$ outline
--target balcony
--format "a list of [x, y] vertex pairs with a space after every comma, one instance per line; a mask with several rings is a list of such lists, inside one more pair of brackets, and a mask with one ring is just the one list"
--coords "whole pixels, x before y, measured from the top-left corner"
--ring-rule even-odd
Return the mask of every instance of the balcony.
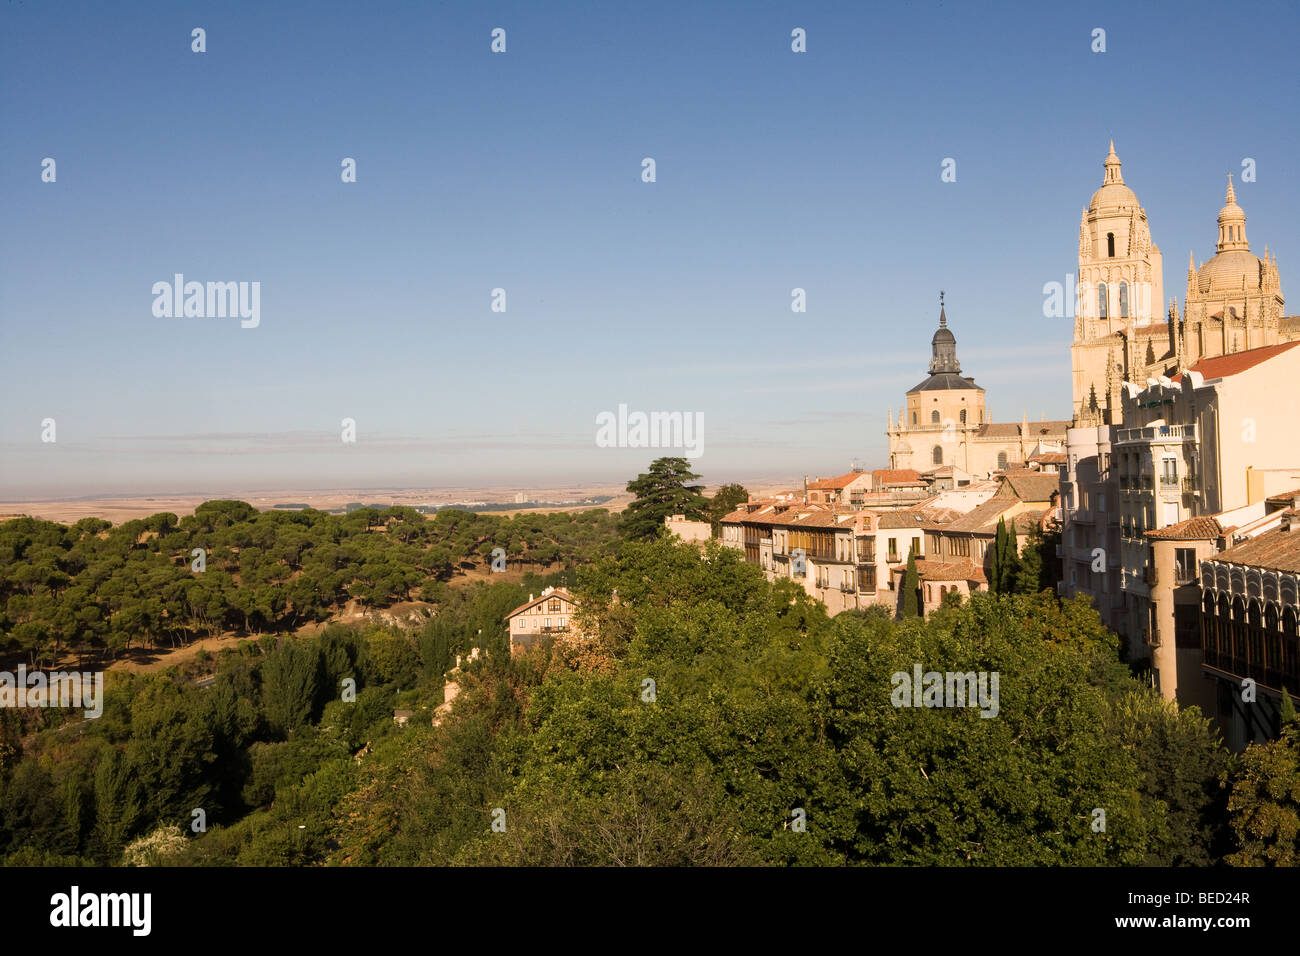
[[1127, 475], [1121, 475], [1119, 478], [1119, 488], [1122, 490], [1129, 490], [1132, 486], [1132, 479]]
[[1153, 565], [1148, 565], [1144, 570], [1142, 574], [1142, 579], [1148, 587], [1153, 587], [1157, 585], [1159, 578], [1157, 568]]
[[1176, 491], [1180, 486], [1179, 478], [1175, 475], [1163, 474], [1160, 478], [1160, 486], [1162, 491]]
[[1181, 484], [1184, 493], [1193, 493], [1200, 491], [1200, 480], [1195, 476], [1183, 477]]
[[842, 593], [851, 594], [855, 592], [855, 588], [853, 584], [849, 583], [842, 583], [839, 588]]
[[1118, 429], [1116, 443], [1120, 444], [1134, 442], [1189, 441], [1197, 442], [1197, 427], [1194, 423], [1189, 425], [1162, 425], [1139, 428]]

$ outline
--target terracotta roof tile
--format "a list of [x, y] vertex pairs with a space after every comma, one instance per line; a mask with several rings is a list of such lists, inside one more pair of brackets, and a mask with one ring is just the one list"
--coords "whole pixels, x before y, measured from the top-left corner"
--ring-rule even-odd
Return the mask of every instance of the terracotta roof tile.
[[1292, 509], [1292, 530], [1274, 529], [1219, 553], [1209, 560], [1237, 564], [1290, 573], [1300, 573], [1300, 516]]
[[1150, 538], [1170, 540], [1215, 540], [1224, 533], [1224, 529], [1213, 516], [1197, 516], [1157, 530], [1146, 531], [1145, 536]]
[[[1300, 345], [1300, 341], [1293, 341], [1200, 360], [1192, 366], [1190, 370], [1200, 373], [1204, 379], [1208, 380], [1221, 378], [1243, 372]], [[1170, 379], [1175, 382], [1181, 382], [1183, 376], [1181, 372]]]
[[857, 480], [867, 477], [865, 472], [852, 472], [835, 478], [819, 479], [808, 483], [809, 490], [837, 490], [845, 488]]
[[961, 560], [953, 562], [939, 562], [928, 560], [917, 560], [918, 577], [922, 580], [934, 582], [945, 581], [964, 581], [982, 584], [987, 584], [987, 578], [982, 569], [969, 560]]
[[1025, 502], [1050, 502], [1053, 493], [1059, 493], [1060, 483], [1060, 475], [1053, 473], [1046, 473], [1026, 470], [1006, 473], [1003, 477], [1002, 485], [997, 495], [1004, 497], [1014, 496]]
[[906, 482], [915, 482], [920, 480], [920, 473], [912, 469], [877, 469], [872, 472], [872, 478], [883, 484]]

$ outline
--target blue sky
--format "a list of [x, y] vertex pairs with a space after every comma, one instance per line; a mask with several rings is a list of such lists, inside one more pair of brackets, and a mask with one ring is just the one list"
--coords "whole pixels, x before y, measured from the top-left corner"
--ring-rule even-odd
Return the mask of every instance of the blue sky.
[[[1300, 135], [1292, 49], [1300, 20], [1296, 5], [1096, 4], [1079, 5], [682, 3], [50, 4], [5, 0], [0, 22], [0, 497], [266, 488], [536, 486], [627, 480], [658, 452], [595, 446], [596, 414], [618, 409], [700, 412], [705, 427], [697, 468], [708, 481], [842, 473], [851, 459], [886, 464], [885, 411], [924, 376], [942, 288], [964, 371], [985, 387], [994, 419], [1069, 418], [1069, 319], [1044, 319], [1042, 285], [1075, 271], [1079, 212], [1100, 182], [1111, 136], [1165, 258], [1165, 291], [1182, 299], [1188, 251], [1212, 256], [1226, 174], [1253, 157], [1259, 178], [1238, 188], [1254, 251], [1276, 251], [1285, 294], [1300, 298]], [[236, 319], [154, 317], [152, 286], [180, 272], [189, 280], [261, 282], [261, 325], [245, 330]], [[342, 158], [357, 159], [357, 183], [340, 183]], [[343, 417], [357, 421], [356, 445], [339, 441]], [[791, 53], [792, 28], [807, 30], [807, 54]], [[507, 53], [490, 52], [492, 28], [507, 30]], [[807, 313], [790, 312], [792, 288], [807, 290]], [[191, 52], [192, 28], [206, 29], [207, 53]], [[943, 158], [956, 159], [957, 182], [939, 181]], [[492, 289], [506, 289], [507, 313], [490, 311]], [[655, 158], [657, 182], [641, 182], [642, 158]], [[41, 182], [43, 158], [57, 160], [57, 182]], [[57, 442], [40, 442], [44, 418], [56, 419]], [[1095, 27], [1106, 29], [1106, 53], [1090, 52]]]

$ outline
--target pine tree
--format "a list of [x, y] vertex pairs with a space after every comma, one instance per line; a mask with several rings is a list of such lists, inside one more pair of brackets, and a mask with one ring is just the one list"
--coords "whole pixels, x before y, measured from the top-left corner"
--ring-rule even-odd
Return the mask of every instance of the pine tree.
[[915, 547], [914, 544], [910, 549], [902, 587], [902, 597], [901, 618], [908, 618], [921, 616], [921, 608], [919, 578], [916, 564]]
[[690, 483], [701, 477], [690, 471], [687, 459], [664, 457], [652, 462], [648, 473], [644, 473], [628, 483], [626, 490], [637, 497], [626, 509], [621, 520], [621, 529], [628, 539], [644, 539], [656, 537], [665, 528], [665, 519], [674, 514], [682, 514], [691, 520], [707, 520], [708, 502], [701, 493], [704, 486]]

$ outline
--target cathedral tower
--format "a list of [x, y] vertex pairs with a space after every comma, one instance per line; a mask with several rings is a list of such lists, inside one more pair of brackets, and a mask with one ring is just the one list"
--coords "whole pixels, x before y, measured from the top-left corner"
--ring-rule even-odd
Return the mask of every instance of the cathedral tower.
[[1229, 174], [1225, 204], [1219, 213], [1216, 255], [1197, 268], [1193, 257], [1189, 257], [1188, 280], [1181, 334], [1183, 363], [1189, 365], [1204, 357], [1212, 357], [1278, 343], [1296, 337], [1289, 333], [1291, 323], [1286, 322], [1276, 258], [1261, 258], [1251, 253], [1246, 234], [1246, 216], [1236, 201], [1236, 194]]
[[1118, 382], [1131, 375], [1134, 366], [1145, 364], [1149, 352], [1158, 360], [1173, 349], [1163, 315], [1163, 268], [1161, 251], [1152, 241], [1146, 214], [1132, 189], [1125, 184], [1112, 140], [1104, 165], [1104, 180], [1081, 215], [1079, 236], [1077, 294], [1072, 360], [1074, 414], [1077, 420], [1101, 423], [1119, 419]]

